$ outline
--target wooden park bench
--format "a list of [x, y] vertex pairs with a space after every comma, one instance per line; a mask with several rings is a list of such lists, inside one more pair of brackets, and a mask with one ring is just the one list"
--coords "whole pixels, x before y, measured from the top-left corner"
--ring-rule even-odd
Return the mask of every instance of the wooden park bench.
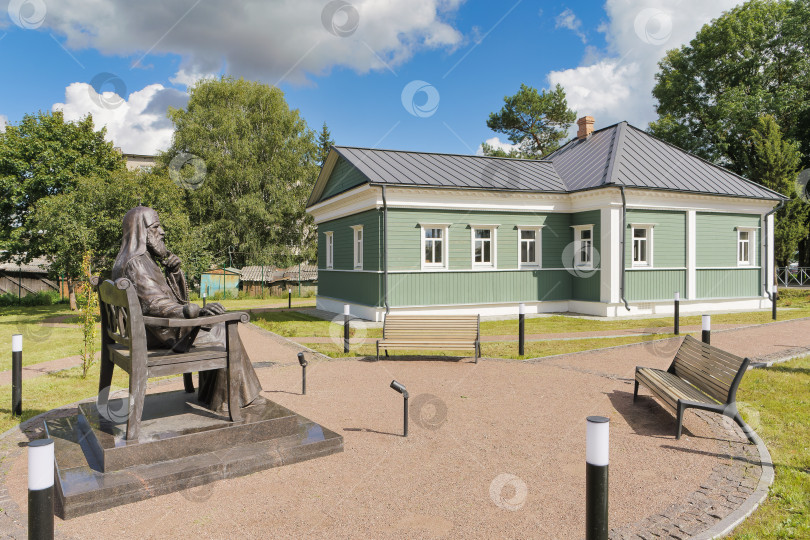
[[147, 317], [143, 315], [137, 294], [130, 281], [124, 278], [115, 281], [93, 278], [92, 282], [97, 288], [100, 306], [102, 339], [98, 406], [101, 411], [107, 404], [114, 366], [118, 366], [129, 374], [129, 393], [126, 435], [126, 440], [138, 440], [148, 378], [182, 374], [186, 377], [186, 391], [193, 391], [190, 376], [191, 372], [225, 368], [228, 379], [228, 407], [230, 420], [236, 422], [241, 421], [241, 415], [238, 389], [241, 378], [241, 362], [237, 356], [242, 354], [241, 346], [229, 347], [210, 344], [191, 348], [186, 352], [177, 353], [171, 350], [147, 350], [146, 326], [156, 326], [180, 328], [195, 328], [225, 322], [228, 343], [240, 344], [237, 332], [238, 322], [248, 322], [249, 315], [240, 311], [191, 319]]
[[747, 358], [743, 359], [686, 335], [671, 365], [666, 371], [652, 368], [636, 367], [635, 376], [634, 402], [638, 394], [639, 384], [643, 384], [663, 404], [674, 411], [677, 416], [676, 440], [681, 437], [684, 411], [688, 408], [693, 408], [720, 413], [730, 417], [742, 428], [748, 438], [752, 439], [752, 431], [743, 420], [736, 407], [736, 393], [741, 380], [751, 361]]
[[387, 357], [389, 349], [458, 350], [473, 350], [476, 364], [480, 355], [480, 315], [413, 315], [389, 314], [385, 317], [383, 329], [383, 338], [377, 341], [377, 360], [379, 360], [381, 348], [385, 350]]

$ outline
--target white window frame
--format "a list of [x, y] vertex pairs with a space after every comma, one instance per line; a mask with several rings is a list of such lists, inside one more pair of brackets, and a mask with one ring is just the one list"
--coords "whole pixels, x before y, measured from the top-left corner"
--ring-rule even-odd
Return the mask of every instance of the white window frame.
[[[747, 227], [739, 226], [737, 228], [736, 256], [737, 266], [740, 267], [746, 267], [755, 266], [754, 261], [754, 255], [756, 251], [756, 227]], [[748, 233], [748, 261], [741, 261], [740, 256], [741, 235], [742, 231]]]
[[[362, 270], [363, 268], [364, 235], [363, 230], [363, 225], [354, 225], [350, 227], [353, 229], [353, 268], [356, 270]], [[360, 237], [358, 243], [358, 236]]]
[[[630, 223], [630, 254], [631, 268], [653, 268], [653, 254], [654, 256], [653, 244], [654, 228], [655, 224], [643, 223]], [[635, 237], [635, 229], [642, 229], [647, 231], [646, 237], [647, 249], [647, 261], [643, 262], [638, 262], [634, 260], [634, 254], [636, 238]]]
[[325, 267], [328, 269], [333, 269], [334, 265], [334, 240], [333, 231], [325, 231], [324, 233], [325, 237], [326, 255]]
[[[543, 225], [529, 226], [524, 226], [522, 225], [517, 227], [518, 232], [517, 253], [518, 268], [531, 268], [536, 269], [542, 267], [542, 233]], [[523, 231], [531, 231], [535, 232], [535, 255], [537, 260], [534, 262], [522, 262], [522, 247], [523, 243], [522, 234]]]
[[[448, 270], [449, 240], [449, 230], [450, 224], [444, 223], [420, 223], [420, 233], [421, 237], [420, 246], [420, 258], [422, 270]], [[425, 260], [425, 246], [426, 242], [425, 233], [425, 229], [438, 229], [442, 230], [442, 263], [427, 263]]]
[[[593, 269], [594, 239], [594, 232], [593, 234], [594, 224], [588, 224], [586, 225], [575, 225], [571, 227], [574, 229], [574, 267], [581, 269]], [[583, 231], [590, 231], [590, 247], [589, 260], [586, 264], [579, 261], [582, 245], [582, 235]]]
[[[471, 236], [471, 266], [474, 268], [497, 268], [497, 232], [499, 225], [470, 224]], [[486, 263], [475, 261], [475, 246], [476, 240], [475, 236], [476, 230], [488, 230], [491, 232], [489, 242], [490, 240], [490, 253], [491, 261]]]

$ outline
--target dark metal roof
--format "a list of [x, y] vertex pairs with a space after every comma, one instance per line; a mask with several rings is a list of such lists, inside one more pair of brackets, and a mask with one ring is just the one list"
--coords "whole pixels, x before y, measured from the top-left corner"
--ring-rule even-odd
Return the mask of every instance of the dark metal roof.
[[550, 162], [544, 161], [462, 155], [383, 150], [348, 147], [335, 147], [336, 151], [376, 184], [496, 190], [517, 191], [566, 192], [565, 185]]
[[784, 197], [777, 193], [661, 140], [624, 122], [593, 133], [589, 138], [582, 140], [574, 139], [548, 157], [570, 191], [594, 188], [609, 185], [750, 198], [777, 200]]

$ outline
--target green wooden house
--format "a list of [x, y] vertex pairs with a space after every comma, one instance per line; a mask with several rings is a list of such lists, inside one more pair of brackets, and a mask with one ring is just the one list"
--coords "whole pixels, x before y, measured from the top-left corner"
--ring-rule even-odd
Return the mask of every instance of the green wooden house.
[[724, 309], [751, 309], [770, 307], [769, 283], [773, 282], [773, 213], [785, 197], [690, 154], [624, 122], [594, 132], [592, 117], [580, 118], [578, 136], [542, 161], [340, 147], [332, 147], [306, 206], [318, 226], [318, 308], [339, 313], [349, 303], [352, 315], [379, 321], [385, 312], [515, 314], [523, 302], [527, 312], [573, 312], [604, 316], [672, 313], [674, 293], [680, 293], [682, 313]]

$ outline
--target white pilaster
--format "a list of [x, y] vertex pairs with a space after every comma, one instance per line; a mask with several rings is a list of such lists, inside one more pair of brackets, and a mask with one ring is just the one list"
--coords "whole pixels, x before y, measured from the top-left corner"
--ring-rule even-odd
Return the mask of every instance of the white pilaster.
[[[763, 254], [762, 267], [765, 271], [765, 282], [768, 289], [772, 288], [774, 281], [774, 268], [775, 264], [774, 245], [774, 214], [772, 214], [767, 217], [767, 253], [765, 249], [760, 250]], [[764, 242], [764, 238], [760, 243]]]
[[602, 208], [600, 225], [601, 235], [600, 268], [600, 301], [606, 303], [616, 303], [620, 301], [621, 257], [621, 248], [620, 244], [621, 238], [621, 207], [611, 205]]
[[686, 215], [687, 219], [686, 228], [686, 266], [687, 270], [686, 283], [687, 285], [686, 298], [692, 300], [697, 298], [696, 267], [697, 248], [696, 241], [696, 210], [688, 210]]

